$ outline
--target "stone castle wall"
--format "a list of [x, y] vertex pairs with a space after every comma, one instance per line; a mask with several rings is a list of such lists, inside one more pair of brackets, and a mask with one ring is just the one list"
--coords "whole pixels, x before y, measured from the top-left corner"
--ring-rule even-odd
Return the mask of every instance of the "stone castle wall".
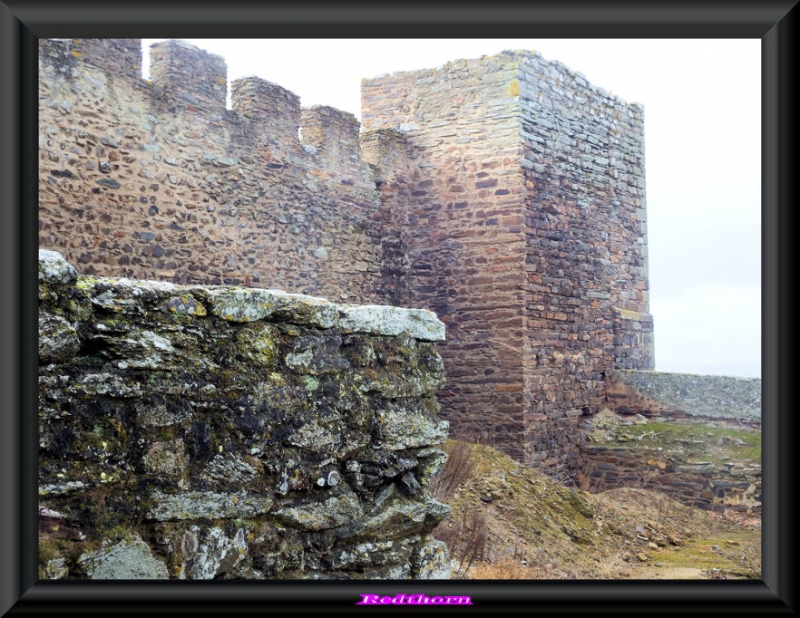
[[761, 379], [755, 378], [671, 373], [650, 371], [614, 370], [607, 373], [607, 397], [608, 407], [628, 414], [635, 413], [678, 416], [683, 416], [690, 420], [706, 420], [726, 422], [761, 427]]
[[643, 110], [638, 104], [628, 104], [592, 85], [562, 64], [522, 56], [518, 60], [518, 84], [522, 110], [525, 235], [526, 244], [525, 281], [526, 338], [525, 387], [529, 429], [526, 454], [534, 459], [545, 457], [573, 468], [580, 456], [580, 415], [597, 413], [604, 405], [603, 372], [611, 367], [653, 369], [653, 323], [649, 311], [645, 202]]
[[761, 515], [761, 466], [750, 462], [728, 462], [720, 464], [708, 461], [675, 463], [660, 461], [654, 453], [646, 452], [633, 446], [626, 448], [589, 445], [582, 449], [583, 465], [581, 472], [590, 491], [599, 492], [622, 487], [636, 487], [660, 492], [689, 505], [708, 510], [730, 510]]
[[225, 110], [226, 74], [224, 59], [173, 40], [151, 48], [151, 84], [140, 78], [141, 46], [138, 40], [83, 40], [40, 42], [40, 247], [60, 251], [84, 274], [161, 280], [181, 284], [224, 284], [274, 288], [350, 302], [385, 303], [433, 310], [447, 326], [448, 338], [441, 348], [449, 384], [439, 395], [454, 435], [493, 444], [526, 464], [578, 467], [581, 416], [597, 412], [606, 393], [602, 375], [607, 368], [652, 368], [652, 321], [648, 313], [642, 109], [609, 96], [560, 64], [546, 61], [536, 53], [514, 52], [362, 81], [362, 131], [352, 115], [327, 107], [301, 109], [297, 95], [256, 77], [231, 83], [232, 110]]
[[384, 197], [394, 211], [404, 213], [401, 226], [408, 229], [403, 257], [403, 276], [407, 282], [406, 298], [399, 302], [431, 309], [447, 324], [448, 336], [442, 351], [449, 385], [440, 395], [457, 435], [494, 442], [511, 455], [522, 460], [525, 426], [523, 392], [523, 289], [525, 250], [520, 194], [522, 179], [518, 100], [508, 87], [515, 73], [502, 56], [482, 61], [461, 61], [436, 69], [404, 73], [362, 82], [362, 122], [365, 132], [393, 130], [403, 133], [415, 157], [388, 171], [402, 190], [393, 189]]
[[224, 59], [173, 40], [151, 48], [151, 84], [141, 78], [141, 42], [137, 40], [40, 40], [40, 151], [39, 247], [61, 251], [82, 273], [163, 280], [183, 284], [227, 284], [277, 288], [352, 302], [374, 302], [381, 299], [381, 236], [379, 204], [368, 166], [360, 158], [358, 123], [352, 115], [322, 106], [301, 110], [298, 96], [260, 78], [244, 78], [231, 84], [233, 110], [226, 110], [227, 75]]
[[[640, 487], [661, 491], [692, 505], [713, 509], [731, 509], [760, 514], [761, 488], [761, 379], [634, 370], [610, 370], [605, 373], [606, 395], [604, 414], [586, 420], [585, 426], [589, 440], [579, 444], [582, 462], [580, 474], [589, 490], [596, 492], [619, 487]], [[640, 425], [639, 432], [626, 434], [626, 425], [621, 425], [607, 437], [596, 438], [594, 425], [615, 412], [618, 419], [627, 419], [627, 425]]]
[[362, 82], [362, 121], [366, 131], [383, 132], [383, 150], [411, 148], [414, 158], [384, 156], [384, 204], [391, 204], [401, 246], [393, 266], [407, 281], [401, 302], [432, 309], [448, 324], [448, 339], [442, 349], [449, 384], [440, 397], [456, 432], [490, 441], [522, 461], [547, 465], [579, 465], [580, 416], [597, 412], [604, 403], [603, 371], [613, 368], [653, 368], [652, 320], [648, 312], [643, 123], [641, 106], [627, 104], [591, 85], [580, 75], [528, 52], [505, 52], [497, 56], [450, 63], [438, 69], [399, 73]]
[[39, 568], [40, 579], [275, 579], [424, 579], [450, 576], [447, 548], [428, 534], [450, 510], [430, 497], [428, 484], [447, 458], [439, 447], [448, 435], [448, 423], [440, 419], [436, 393], [444, 383], [442, 362], [434, 346], [444, 338], [444, 326], [431, 312], [383, 306], [341, 305], [318, 298], [265, 289], [192, 285], [80, 275], [56, 251], [39, 250]]

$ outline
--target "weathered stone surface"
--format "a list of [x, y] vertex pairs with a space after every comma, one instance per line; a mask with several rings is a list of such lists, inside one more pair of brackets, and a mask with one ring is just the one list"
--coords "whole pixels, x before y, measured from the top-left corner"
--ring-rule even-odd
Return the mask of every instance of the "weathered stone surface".
[[64, 361], [75, 355], [81, 346], [75, 328], [66, 320], [60, 316], [46, 315], [39, 315], [39, 337], [38, 341], [39, 351], [39, 361], [43, 364]]
[[394, 401], [387, 401], [385, 407], [378, 411], [376, 418], [376, 428], [386, 447], [391, 450], [398, 450], [432, 444], [443, 443], [447, 436], [449, 425], [447, 421], [437, 420], [425, 409], [410, 402]]
[[395, 538], [420, 533], [423, 529], [427, 514], [427, 509], [425, 505], [396, 497], [387, 501], [380, 512], [374, 515], [364, 522], [359, 531], [359, 537], [373, 537], [379, 530], [384, 538]]
[[237, 528], [235, 532], [231, 538], [219, 527], [207, 527], [194, 525], [175, 541], [179, 553], [183, 558], [177, 569], [178, 579], [213, 579], [218, 576], [234, 570], [246, 557], [248, 549], [245, 528]]
[[77, 272], [74, 266], [68, 263], [61, 254], [55, 251], [40, 249], [39, 256], [38, 277], [40, 284], [65, 284], [75, 280], [77, 277]]
[[244, 459], [241, 455], [237, 455], [232, 453], [223, 453], [215, 456], [203, 470], [203, 474], [211, 479], [221, 483], [246, 483], [258, 477], [259, 471], [256, 467]]
[[334, 326], [339, 316], [339, 306], [325, 299], [312, 296], [297, 294], [290, 294], [282, 291], [270, 290], [275, 300], [276, 306], [274, 312], [276, 316], [290, 323], [311, 326], [317, 326], [325, 330]]
[[48, 560], [44, 566], [40, 566], [39, 579], [61, 579], [66, 578], [69, 574], [69, 569], [64, 558], [56, 558], [58, 559]]
[[416, 579], [449, 579], [451, 574], [449, 554], [446, 545], [442, 542], [431, 538], [428, 542], [420, 547], [412, 558], [412, 576]]
[[275, 511], [275, 517], [285, 525], [303, 530], [323, 530], [338, 527], [350, 522], [358, 520], [363, 517], [362, 509], [355, 494], [350, 492], [331, 497], [321, 502], [316, 502], [294, 507], [285, 507]]
[[165, 564], [153, 556], [150, 547], [139, 538], [134, 538], [131, 542], [123, 541], [92, 553], [81, 555], [80, 563], [90, 579], [168, 579], [168, 570]]
[[342, 338], [338, 335], [323, 337], [309, 336], [298, 339], [291, 352], [286, 355], [285, 360], [287, 365], [299, 373], [304, 374], [318, 375], [336, 373], [347, 369], [351, 366], [348, 361], [339, 355], [339, 349], [342, 343]]
[[197, 519], [203, 518], [212, 519], [220, 519], [236, 517], [251, 517], [268, 512], [274, 500], [267, 496], [245, 492], [237, 493], [225, 493], [193, 491], [182, 494], [164, 494], [160, 492], [154, 493], [152, 497], [154, 507], [145, 515], [149, 519], [161, 521], [168, 520]]
[[[54, 522], [40, 538], [42, 579], [131, 577], [204, 579], [329, 578], [387, 578], [412, 576], [411, 560], [423, 538], [446, 513], [446, 507], [431, 500], [426, 485], [440, 465], [447, 424], [438, 417], [437, 389], [444, 384], [442, 364], [433, 343], [402, 334], [343, 332], [339, 322], [343, 306], [320, 299], [225, 286], [205, 287], [80, 275], [42, 282], [40, 299], [39, 468], [40, 512]], [[55, 256], [44, 254], [48, 264], [59, 263]]]
[[251, 363], [262, 366], [267, 369], [273, 369], [278, 360], [278, 338], [277, 334], [273, 328], [268, 326], [258, 328], [245, 330], [241, 330], [236, 336], [239, 354], [245, 360]]
[[419, 340], [441, 341], [445, 339], [445, 325], [440, 321], [433, 312], [419, 309], [405, 310], [390, 306], [369, 305], [357, 307], [345, 307], [339, 322], [342, 332], [357, 332], [373, 334], [398, 335], [405, 333]]
[[627, 406], [633, 412], [644, 409], [651, 413], [666, 412], [678, 412], [694, 417], [761, 422], [761, 380], [757, 378], [747, 378], [648, 371], [615, 370], [607, 372], [606, 379], [610, 385], [609, 389], [616, 397], [610, 400], [612, 407]]
[[211, 305], [213, 315], [232, 322], [251, 322], [262, 319], [270, 315], [274, 309], [276, 303], [271, 293], [265, 290], [245, 289], [224, 289], [209, 293], [208, 298]]

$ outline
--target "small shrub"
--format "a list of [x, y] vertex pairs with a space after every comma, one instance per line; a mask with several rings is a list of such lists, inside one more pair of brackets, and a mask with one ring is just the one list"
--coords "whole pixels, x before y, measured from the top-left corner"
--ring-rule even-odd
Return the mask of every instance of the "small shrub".
[[472, 565], [480, 562], [485, 559], [488, 536], [488, 529], [485, 515], [476, 509], [463, 509], [461, 521], [444, 523], [435, 529], [433, 534], [436, 539], [442, 541], [447, 545], [450, 556], [459, 565], [454, 576], [459, 576], [467, 573]]
[[432, 479], [430, 486], [432, 496], [439, 501], [447, 502], [457, 489], [472, 477], [475, 471], [475, 465], [472, 459], [474, 445], [466, 442], [455, 441], [449, 449], [447, 461], [443, 470]]

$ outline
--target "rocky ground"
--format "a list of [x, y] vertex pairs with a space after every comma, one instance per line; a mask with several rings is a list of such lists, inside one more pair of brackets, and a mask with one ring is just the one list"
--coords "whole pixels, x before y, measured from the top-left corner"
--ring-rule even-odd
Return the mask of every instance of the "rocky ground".
[[619, 488], [595, 495], [563, 485], [516, 462], [490, 447], [448, 440], [447, 448], [452, 459], [448, 469], [441, 475], [435, 490], [451, 505], [452, 513], [433, 533], [436, 538], [446, 541], [451, 552], [454, 578], [495, 579], [761, 579], [761, 520], [733, 511], [717, 514], [687, 506], [657, 492], [636, 488]]

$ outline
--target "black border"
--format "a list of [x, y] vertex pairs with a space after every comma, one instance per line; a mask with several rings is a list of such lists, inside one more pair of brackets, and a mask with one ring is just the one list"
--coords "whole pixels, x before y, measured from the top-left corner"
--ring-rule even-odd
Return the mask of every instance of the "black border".
[[[733, 614], [795, 613], [795, 551], [792, 501], [794, 485], [794, 423], [789, 392], [793, 326], [789, 303], [794, 281], [791, 269], [796, 145], [793, 113], [798, 104], [794, 93], [797, 16], [796, 0], [732, 2], [576, 2], [572, 0], [486, 6], [316, 4], [295, 2], [287, 7], [233, 0], [214, 6], [165, 0], [59, 2], [55, 0], [0, 0], [0, 262], [4, 290], [0, 301], [3, 369], [0, 373], [0, 492], [0, 615], [103, 614], [139, 614], [154, 610], [178, 614], [291, 613], [316, 609], [325, 613], [368, 612], [353, 605], [362, 593], [471, 594], [476, 605], [451, 611], [445, 608], [413, 609], [415, 614], [437, 612], [492, 612], [545, 614], [640, 613], [676, 614], [687, 611]], [[762, 273], [763, 496], [763, 582], [705, 581], [652, 581], [396, 582], [40, 582], [36, 580], [36, 313], [36, 229], [37, 39], [50, 37], [425, 38], [429, 37], [494, 38], [759, 38], [762, 42]]]

